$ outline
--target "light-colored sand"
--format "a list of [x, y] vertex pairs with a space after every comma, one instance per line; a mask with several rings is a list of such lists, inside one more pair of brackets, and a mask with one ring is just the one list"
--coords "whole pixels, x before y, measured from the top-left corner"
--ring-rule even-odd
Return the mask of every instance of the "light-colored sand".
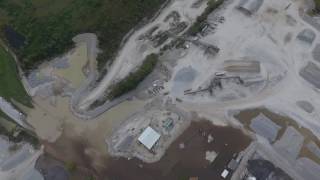
[[86, 78], [82, 71], [82, 69], [88, 61], [88, 59], [87, 44], [83, 42], [82, 43], [78, 43], [73, 53], [71, 53], [68, 57], [68, 61], [70, 65], [70, 67], [65, 69], [56, 69], [54, 70], [54, 74], [58, 75], [58, 76], [63, 78], [67, 80], [76, 88], [80, 87], [81, 84], [85, 79]]
[[57, 97], [57, 101], [56, 106], [52, 106], [49, 101], [36, 97], [34, 99], [35, 105], [34, 103], [35, 109], [28, 109], [28, 116], [27, 121], [34, 127], [37, 134], [40, 138], [46, 140], [50, 142], [54, 142], [62, 134], [63, 130], [65, 135], [72, 137], [81, 137], [85, 139], [90, 139], [90, 144], [98, 151], [102, 153], [107, 152], [106, 148], [105, 139], [107, 136], [111, 134], [112, 129], [124, 120], [133, 113], [144, 107], [144, 103], [137, 100], [130, 101], [126, 101], [113, 108], [96, 119], [88, 121], [81, 120], [76, 118], [69, 110], [69, 98]]

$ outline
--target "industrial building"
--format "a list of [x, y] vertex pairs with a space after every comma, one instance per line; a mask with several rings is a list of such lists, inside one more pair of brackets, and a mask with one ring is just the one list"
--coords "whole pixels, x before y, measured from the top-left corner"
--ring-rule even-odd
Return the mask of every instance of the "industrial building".
[[251, 15], [258, 11], [261, 6], [263, 2], [263, 0], [241, 0], [238, 6], [238, 9], [244, 13], [248, 15]]
[[267, 139], [271, 143], [275, 141], [279, 131], [282, 128], [271, 120], [266, 116], [264, 114], [260, 113], [259, 115], [252, 119], [250, 126], [251, 129], [258, 134], [263, 137]]
[[138, 140], [141, 144], [142, 144], [149, 150], [151, 150], [156, 143], [157, 143], [160, 138], [160, 134], [155, 131], [154, 129], [149, 126], [149, 127], [146, 128], [139, 137]]

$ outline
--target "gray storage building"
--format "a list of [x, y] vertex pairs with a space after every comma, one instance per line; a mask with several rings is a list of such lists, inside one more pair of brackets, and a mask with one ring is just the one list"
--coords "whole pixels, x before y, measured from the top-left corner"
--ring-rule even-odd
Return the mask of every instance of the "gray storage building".
[[246, 14], [251, 15], [258, 11], [262, 4], [263, 4], [263, 0], [241, 0], [238, 6], [238, 9], [245, 13]]

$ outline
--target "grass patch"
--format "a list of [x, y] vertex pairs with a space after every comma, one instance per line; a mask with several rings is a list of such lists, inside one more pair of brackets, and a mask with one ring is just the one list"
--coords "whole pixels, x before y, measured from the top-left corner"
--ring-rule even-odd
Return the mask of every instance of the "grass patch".
[[[12, 56], [7, 52], [0, 45], [0, 82], [1, 86], [0, 91], [0, 96], [11, 102], [11, 98], [19, 102], [28, 107], [32, 107], [31, 99], [26, 92], [20, 80], [15, 62]], [[14, 120], [13, 120], [0, 110], [0, 134], [8, 137], [10, 141], [17, 142], [26, 141], [30, 143], [38, 148], [39, 142], [34, 133], [24, 129], [25, 128], [18, 126]]]
[[69, 171], [68, 172], [72, 174], [73, 173], [78, 169], [76, 168], [78, 168], [76, 163], [74, 162], [66, 162], [65, 164], [65, 168]]
[[316, 9], [320, 9], [320, 0], [314, 0], [316, 8]]
[[13, 132], [13, 131], [17, 126], [17, 124], [7, 116], [4, 112], [0, 110], [0, 134], [2, 133], [6, 133]]
[[[102, 69], [106, 62], [114, 57], [120, 45], [122, 39], [126, 33], [146, 17], [151, 17], [166, 0], [0, 0], [0, 14], [3, 21], [0, 22], [0, 27], [9, 26], [18, 33], [24, 36], [26, 40], [24, 46], [15, 50], [20, 60], [24, 70], [33, 68], [45, 59], [55, 56], [64, 52], [73, 46], [72, 37], [80, 33], [87, 32], [92, 32], [97, 34], [100, 42], [99, 46], [103, 51], [98, 57], [98, 67]], [[1, 36], [6, 36], [3, 32]]]
[[26, 106], [31, 107], [32, 107], [31, 100], [31, 99], [26, 92], [20, 80], [15, 62], [12, 56], [7, 52], [0, 45], [0, 86], [1, 84], [0, 92], [0, 96], [4, 98], [9, 101], [12, 99], [14, 99], [19, 102]]
[[113, 99], [119, 97], [124, 94], [130, 92], [130, 91], [135, 89], [139, 84], [142, 81], [152, 72], [156, 65], [158, 61], [158, 55], [154, 54], [151, 54], [147, 56], [143, 62], [143, 63], [139, 68], [139, 69], [134, 72], [130, 73], [126, 78], [122, 80], [118, 83], [112, 87], [111, 86], [111, 90], [108, 94], [108, 98], [110, 99]]
[[223, 4], [224, 0], [209, 0], [207, 4], [207, 6], [204, 12], [199, 16], [197, 18], [196, 22], [191, 26], [187, 32], [187, 34], [194, 36], [199, 32], [202, 30], [205, 25], [205, 21], [207, 20], [208, 15], [216, 9], [221, 5]]
[[85, 179], [86, 180], [96, 180], [96, 178], [92, 175], [88, 175], [90, 176], [86, 176]]

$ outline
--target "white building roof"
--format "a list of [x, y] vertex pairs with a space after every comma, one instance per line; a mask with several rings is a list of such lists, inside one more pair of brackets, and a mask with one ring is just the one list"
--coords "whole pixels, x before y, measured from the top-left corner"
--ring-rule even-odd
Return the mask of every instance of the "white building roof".
[[228, 170], [224, 169], [224, 170], [221, 175], [221, 177], [226, 178], [228, 176], [229, 172]]
[[159, 139], [160, 138], [160, 134], [158, 133], [153, 129], [151, 127], [147, 127], [144, 131], [140, 136], [138, 139], [138, 141], [144, 145], [144, 146], [150, 150]]

